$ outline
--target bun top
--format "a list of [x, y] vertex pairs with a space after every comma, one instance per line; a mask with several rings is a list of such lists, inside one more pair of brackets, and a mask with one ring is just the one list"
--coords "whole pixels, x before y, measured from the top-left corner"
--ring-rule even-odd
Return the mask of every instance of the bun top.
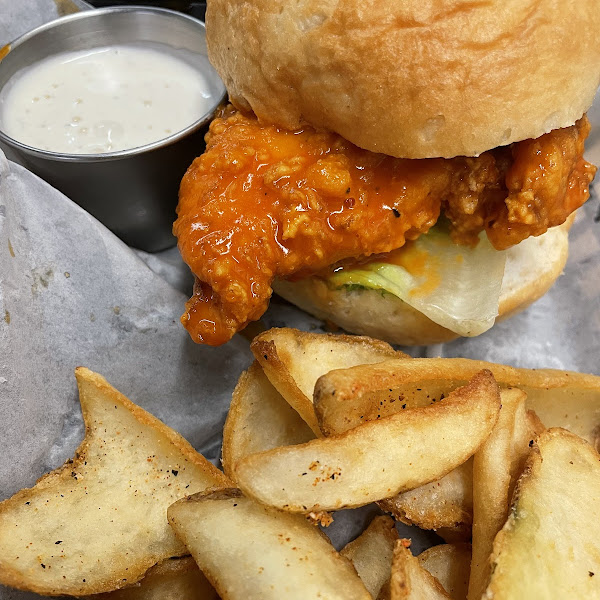
[[263, 121], [293, 130], [308, 124], [320, 129], [332, 130], [364, 149], [407, 158], [474, 156], [491, 148], [542, 135], [553, 129], [572, 125], [590, 106], [600, 79], [600, 11], [597, 0], [310, 0], [210, 0], [206, 17], [209, 58], [227, 86], [231, 100], [241, 110], [251, 110]]

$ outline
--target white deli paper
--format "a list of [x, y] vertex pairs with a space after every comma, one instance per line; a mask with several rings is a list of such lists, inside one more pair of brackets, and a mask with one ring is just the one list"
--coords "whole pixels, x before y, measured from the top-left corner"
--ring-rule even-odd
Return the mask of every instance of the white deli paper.
[[0, 0], [0, 46], [8, 43], [24, 33], [36, 27], [59, 17], [89, 8], [89, 4], [82, 0]]
[[[33, 483], [42, 473], [58, 466], [72, 455], [83, 434], [73, 370], [81, 364], [101, 373], [123, 393], [178, 431], [211, 460], [218, 461], [222, 427], [235, 381], [251, 360], [248, 341], [239, 335], [221, 348], [196, 346], [178, 322], [192, 281], [176, 250], [154, 255], [133, 251], [78, 206], [19, 165], [10, 162], [0, 152], [0, 500]], [[462, 356], [527, 367], [549, 367], [600, 373], [597, 359], [600, 349], [600, 210], [595, 194], [580, 212], [572, 229], [570, 258], [564, 274], [548, 294], [523, 313], [480, 336], [443, 345], [408, 350], [412, 355]], [[0, 44], [23, 32], [24, 4], [45, 8], [30, 14], [29, 28], [56, 10], [52, 1], [30, 0], [22, 3], [0, 0]], [[322, 323], [276, 298], [262, 321], [267, 327], [284, 325], [319, 331]], [[337, 546], [355, 533], [375, 509], [339, 512], [330, 532]], [[589, 114], [594, 128], [588, 144], [588, 159], [600, 165], [600, 107], [597, 103]], [[0, 600], [40, 597], [0, 587]], [[417, 533], [417, 547], [426, 544], [430, 536]]]

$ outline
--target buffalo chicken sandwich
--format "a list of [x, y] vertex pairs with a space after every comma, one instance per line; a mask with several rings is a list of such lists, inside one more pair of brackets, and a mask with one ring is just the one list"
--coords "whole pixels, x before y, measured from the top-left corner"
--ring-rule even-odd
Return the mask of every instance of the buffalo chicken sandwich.
[[228, 88], [231, 103], [216, 116], [206, 137], [206, 150], [191, 166], [182, 181], [175, 230], [182, 256], [196, 277], [195, 289], [182, 320], [195, 342], [219, 345], [264, 313], [273, 290], [307, 311], [351, 331], [402, 344], [422, 344], [481, 334], [497, 319], [523, 308], [546, 292], [563, 269], [567, 255], [567, 232], [573, 212], [586, 201], [596, 168], [583, 159], [584, 143], [590, 128], [586, 115], [600, 80], [600, 15], [596, 0], [493, 0], [486, 2], [471, 0], [302, 0], [210, 0], [206, 20], [209, 57]]

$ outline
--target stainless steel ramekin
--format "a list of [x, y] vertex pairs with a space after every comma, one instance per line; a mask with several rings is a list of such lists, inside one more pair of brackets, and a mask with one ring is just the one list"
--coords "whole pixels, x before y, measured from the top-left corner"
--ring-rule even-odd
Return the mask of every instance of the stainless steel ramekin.
[[204, 150], [204, 134], [216, 108], [225, 96], [225, 87], [208, 61], [204, 25], [201, 21], [170, 10], [144, 7], [112, 7], [73, 14], [40, 26], [11, 43], [5, 52], [0, 53], [0, 89], [19, 71], [50, 55], [65, 51], [82, 50], [117, 44], [136, 44], [164, 50], [201, 70], [207, 79], [214, 102], [208, 111], [187, 128], [165, 139], [133, 149], [101, 154], [68, 154], [41, 150], [24, 144], [6, 135], [0, 125], [0, 142], [14, 151], [24, 165], [72, 199], [97, 218], [128, 244], [147, 251], [157, 251], [173, 245], [176, 241], [171, 232], [180, 180], [192, 160]]

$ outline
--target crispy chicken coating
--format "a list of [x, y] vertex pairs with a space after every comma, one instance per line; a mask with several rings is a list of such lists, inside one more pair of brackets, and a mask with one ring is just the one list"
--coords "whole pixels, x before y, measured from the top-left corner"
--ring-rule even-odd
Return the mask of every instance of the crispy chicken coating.
[[266, 125], [229, 107], [210, 125], [205, 153], [195, 160], [182, 180], [177, 218], [174, 229], [182, 256], [197, 278], [193, 295], [181, 320], [196, 342], [219, 346], [251, 321], [259, 319], [268, 306], [273, 278], [306, 277], [341, 261], [389, 252], [427, 232], [444, 212], [451, 225], [451, 234], [457, 243], [476, 244], [478, 234], [485, 229], [495, 248], [506, 248], [531, 235], [539, 235], [562, 221], [587, 199], [595, 168], [583, 160], [583, 144], [590, 127], [585, 117], [572, 127], [553, 131], [536, 140], [528, 140], [470, 158], [407, 160], [361, 150], [336, 134], [311, 130], [287, 131]]

